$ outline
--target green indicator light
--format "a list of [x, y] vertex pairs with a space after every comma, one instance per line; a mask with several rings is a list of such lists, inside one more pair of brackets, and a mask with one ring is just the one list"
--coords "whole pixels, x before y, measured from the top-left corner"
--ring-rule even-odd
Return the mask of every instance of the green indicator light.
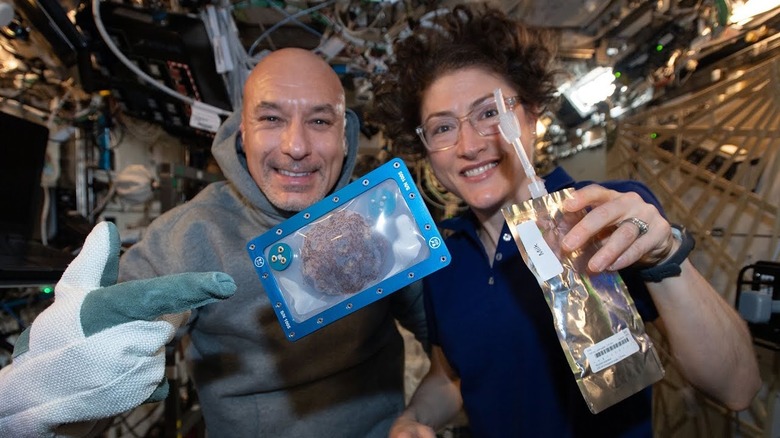
[[654, 139], [658, 137], [658, 134], [656, 133], [651, 133], [650, 136], [651, 139]]
[[46, 294], [49, 294], [53, 292], [54, 290], [54, 288], [50, 286], [46, 286], [42, 288], [42, 292]]
[[664, 46], [660, 44], [659, 43], [656, 47], [656, 51], [660, 52], [661, 51], [663, 50]]
[[618, 71], [614, 73], [614, 75], [616, 78], [620, 78], [622, 76], [621, 72]]

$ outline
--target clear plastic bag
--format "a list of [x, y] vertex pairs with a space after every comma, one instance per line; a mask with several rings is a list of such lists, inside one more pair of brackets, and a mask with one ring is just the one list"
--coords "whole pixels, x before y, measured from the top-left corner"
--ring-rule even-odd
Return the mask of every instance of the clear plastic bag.
[[449, 264], [450, 255], [419, 192], [402, 160], [394, 159], [252, 240], [246, 245], [249, 255], [271, 301], [280, 323], [290, 340], [296, 340], [337, 320]]
[[388, 278], [402, 270], [410, 267], [429, 256], [430, 251], [395, 183], [387, 180], [266, 248], [267, 259], [271, 259], [281, 243], [290, 248], [292, 257], [288, 268], [273, 272], [280, 290], [291, 311], [291, 317], [297, 322], [301, 322], [367, 288]]
[[521, 205], [511, 205], [502, 211], [525, 262], [537, 278], [553, 316], [555, 330], [581, 392], [591, 412], [598, 413], [663, 378], [664, 371], [656, 351], [623, 281], [617, 272], [591, 273], [586, 264], [598, 248], [595, 241], [572, 253], [563, 253], [560, 248], [561, 238], [584, 216], [584, 212], [571, 213], [562, 211], [563, 200], [571, 197], [572, 189], [566, 189], [526, 201]]

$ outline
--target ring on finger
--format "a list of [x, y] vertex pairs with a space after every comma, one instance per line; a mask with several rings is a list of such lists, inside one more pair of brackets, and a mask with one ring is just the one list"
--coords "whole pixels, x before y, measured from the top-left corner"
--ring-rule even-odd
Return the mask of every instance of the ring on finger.
[[630, 223], [636, 226], [638, 230], [638, 236], [636, 237], [641, 237], [649, 231], [649, 227], [648, 223], [642, 220], [635, 217], [631, 217], [620, 222], [617, 227], [619, 227], [626, 223]]

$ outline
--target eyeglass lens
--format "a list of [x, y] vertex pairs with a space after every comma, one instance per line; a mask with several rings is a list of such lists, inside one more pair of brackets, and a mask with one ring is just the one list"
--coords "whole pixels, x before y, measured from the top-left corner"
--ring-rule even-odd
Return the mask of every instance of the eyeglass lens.
[[434, 150], [447, 148], [455, 144], [458, 138], [462, 120], [467, 119], [474, 129], [482, 136], [492, 135], [498, 133], [498, 111], [496, 103], [494, 99], [490, 100], [476, 107], [464, 117], [460, 118], [452, 116], [438, 116], [428, 119], [423, 126], [423, 133], [426, 142], [429, 149]]

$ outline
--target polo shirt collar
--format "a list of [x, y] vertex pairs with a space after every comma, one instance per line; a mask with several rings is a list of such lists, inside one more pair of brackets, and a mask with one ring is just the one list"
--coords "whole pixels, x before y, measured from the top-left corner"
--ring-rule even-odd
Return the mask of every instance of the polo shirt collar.
[[[477, 218], [469, 208], [465, 213], [460, 216], [442, 221], [440, 227], [444, 229], [451, 230], [455, 233], [463, 232], [476, 239], [476, 230], [478, 226]], [[574, 185], [575, 181], [562, 167], [555, 167], [549, 174], [544, 177], [545, 188], [551, 193]]]

